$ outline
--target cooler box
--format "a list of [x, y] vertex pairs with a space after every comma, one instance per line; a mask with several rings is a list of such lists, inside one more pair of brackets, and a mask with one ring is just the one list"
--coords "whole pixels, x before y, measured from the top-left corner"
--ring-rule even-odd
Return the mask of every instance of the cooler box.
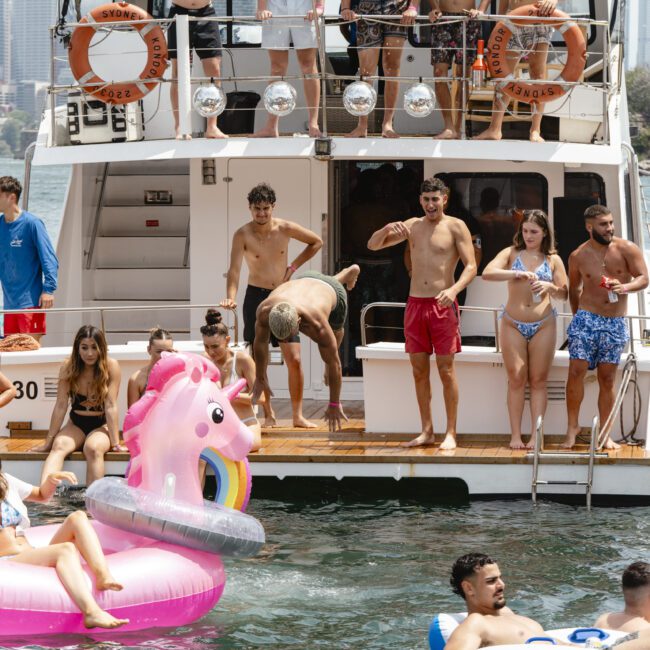
[[67, 111], [67, 126], [71, 145], [118, 142], [144, 140], [143, 103], [139, 101], [120, 106], [110, 105], [98, 100], [90, 99], [90, 95], [84, 95], [78, 92], [68, 94]]

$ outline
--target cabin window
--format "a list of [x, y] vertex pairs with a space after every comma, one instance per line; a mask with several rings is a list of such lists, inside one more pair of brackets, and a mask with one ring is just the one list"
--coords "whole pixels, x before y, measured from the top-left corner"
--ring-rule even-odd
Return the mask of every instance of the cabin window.
[[594, 204], [606, 204], [605, 184], [601, 176], [597, 174], [588, 172], [568, 172], [564, 174], [565, 197], [569, 199], [592, 199]]
[[468, 227], [472, 235], [480, 235], [482, 256], [479, 266], [479, 276], [487, 264], [503, 249], [511, 245], [521, 210], [532, 209], [541, 209], [548, 212], [548, 183], [543, 175], [532, 173], [508, 174], [494, 173], [451, 173], [438, 175], [450, 189], [450, 195], [446, 211], [449, 215], [462, 219]]

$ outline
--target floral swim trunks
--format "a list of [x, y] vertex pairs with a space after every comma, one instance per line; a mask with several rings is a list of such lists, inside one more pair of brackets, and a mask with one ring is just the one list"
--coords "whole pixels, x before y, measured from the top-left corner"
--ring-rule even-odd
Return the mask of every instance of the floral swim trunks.
[[[357, 48], [362, 49], [381, 47], [384, 39], [388, 37], [407, 38], [408, 27], [401, 25], [399, 21], [395, 20], [383, 22], [368, 22], [360, 18], [357, 24]], [[355, 12], [360, 15], [378, 14], [383, 15], [400, 15], [408, 8], [408, 0], [361, 0]]]
[[605, 317], [579, 308], [567, 330], [568, 337], [570, 358], [584, 360], [589, 363], [589, 369], [594, 369], [600, 364], [618, 364], [622, 353], [629, 339], [628, 329], [625, 317]]
[[[433, 23], [431, 30], [431, 41], [432, 45], [431, 64], [444, 63], [450, 66], [452, 62], [462, 65], [463, 61], [463, 20], [449, 22], [443, 21]], [[478, 38], [481, 31], [480, 21], [469, 20], [466, 24], [466, 46], [469, 57], [469, 65], [475, 57]], [[443, 13], [443, 16], [454, 16], [465, 17], [464, 13], [453, 13]]]

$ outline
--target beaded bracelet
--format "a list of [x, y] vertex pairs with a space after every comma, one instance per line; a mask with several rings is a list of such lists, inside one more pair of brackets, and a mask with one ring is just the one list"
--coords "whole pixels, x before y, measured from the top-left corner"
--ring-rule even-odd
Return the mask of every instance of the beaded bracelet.
[[291, 263], [288, 267], [291, 271], [295, 273], [297, 270], [297, 266], [296, 268], [295, 264]]
[[329, 402], [328, 406], [330, 407], [334, 407], [334, 408], [342, 406], [340, 402]]

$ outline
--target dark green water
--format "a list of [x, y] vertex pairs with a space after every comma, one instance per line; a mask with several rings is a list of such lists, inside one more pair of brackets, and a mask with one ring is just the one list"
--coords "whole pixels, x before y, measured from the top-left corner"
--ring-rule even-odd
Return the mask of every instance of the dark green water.
[[[392, 499], [298, 500], [290, 495], [285, 500], [254, 498], [248, 511], [264, 524], [268, 542], [258, 558], [246, 560], [226, 560], [228, 582], [222, 599], [210, 614], [195, 624], [178, 629], [150, 631], [86, 637], [17, 640], [6, 647], [79, 649], [84, 648], [238, 649], [253, 648], [426, 648], [427, 629], [433, 613], [463, 611], [462, 601], [451, 593], [448, 583], [449, 570], [456, 556], [471, 551], [487, 552], [498, 561], [506, 582], [507, 603], [516, 611], [539, 620], [546, 628], [591, 625], [600, 611], [620, 606], [620, 575], [627, 563], [649, 557], [650, 508], [597, 508], [588, 513], [584, 508], [544, 502], [534, 508], [529, 501], [476, 502], [463, 505], [438, 505]], [[64, 496], [45, 507], [34, 507], [33, 524], [57, 522], [81, 501]]]

